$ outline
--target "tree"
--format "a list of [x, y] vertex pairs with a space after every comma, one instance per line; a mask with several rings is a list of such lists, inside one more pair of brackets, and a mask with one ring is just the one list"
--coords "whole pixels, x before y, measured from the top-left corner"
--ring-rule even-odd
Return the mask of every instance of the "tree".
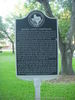
[[5, 38], [5, 37], [2, 33], [1, 31], [0, 33], [0, 40]]
[[[62, 34], [59, 28], [59, 46], [61, 53], [61, 64], [62, 62], [61, 66], [62, 65], [61, 69], [62, 67], [61, 72], [61, 74], [73, 74], [74, 73], [72, 67], [72, 60], [73, 52], [75, 49], [75, 44], [72, 43], [74, 37], [75, 40], [75, 0], [72, 0], [72, 3], [71, 0], [67, 0], [67, 2], [65, 3], [66, 0], [62, 1], [64, 0], [61, 0], [62, 2], [66, 4], [67, 3], [70, 7], [67, 7], [68, 10], [70, 8], [71, 12], [71, 21], [70, 26], [68, 30], [65, 34], [66, 38], [65, 37], [65, 42], [64, 42], [62, 37], [61, 34]], [[35, 0], [41, 3], [41, 6], [42, 4], [44, 8], [47, 15], [51, 17], [54, 17], [51, 9], [51, 5], [49, 4], [49, 0]], [[56, 0], [59, 1], [60, 3], [60, 0]], [[72, 5], [72, 9], [71, 6], [70, 5]], [[64, 6], [66, 5], [61, 5]], [[65, 24], [64, 22], [63, 24]]]
[[14, 54], [14, 42], [10, 35], [8, 34], [11, 33], [7, 31], [8, 27], [8, 25], [4, 23], [3, 24], [2, 17], [0, 17], [0, 36], [3, 38], [7, 37], [9, 39], [12, 44], [12, 51]]

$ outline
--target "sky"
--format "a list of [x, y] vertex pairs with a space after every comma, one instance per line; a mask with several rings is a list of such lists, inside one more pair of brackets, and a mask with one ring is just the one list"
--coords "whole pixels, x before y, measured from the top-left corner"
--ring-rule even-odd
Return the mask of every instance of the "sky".
[[[19, 1], [19, 0], [0, 0], [0, 16], [1, 16], [5, 18], [8, 14], [14, 10], [14, 8]], [[20, 0], [21, 2], [22, 3], [26, 2], [26, 0]]]

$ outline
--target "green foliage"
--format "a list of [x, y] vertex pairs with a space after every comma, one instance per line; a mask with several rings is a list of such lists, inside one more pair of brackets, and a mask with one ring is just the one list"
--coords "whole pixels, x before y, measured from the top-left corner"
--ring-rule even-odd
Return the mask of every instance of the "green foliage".
[[16, 19], [14, 15], [12, 14], [10, 15], [7, 17], [6, 17], [5, 21], [6, 19], [7, 30], [8, 28], [7, 32], [8, 31], [10, 38], [11, 36], [12, 41], [14, 41], [14, 38], [12, 37], [15, 33], [15, 19]]
[[[6, 22], [4, 23], [2, 19], [2, 17], [0, 17], [0, 36], [1, 38], [0, 39], [5, 38], [7, 37], [10, 41], [12, 43], [13, 42], [13, 38], [9, 36], [12, 36], [10, 35], [13, 34], [13, 28], [12, 30], [13, 27], [10, 28], [9, 26], [12, 26], [10, 24], [12, 23], [7, 24]], [[11, 33], [12, 34], [8, 34], [10, 33]], [[12, 31], [10, 31], [10, 30], [11, 30]], [[9, 31], [10, 32], [8, 32], [8, 31]]]
[[[55, 0], [55, 2], [51, 1], [50, 4], [52, 9], [53, 15], [57, 17], [58, 18], [58, 22], [60, 31], [60, 35], [62, 39], [63, 42], [66, 42], [66, 32], [67, 34], [69, 27], [70, 29], [70, 23], [71, 11], [70, 11], [71, 5], [70, 6], [70, 8], [68, 5], [72, 3], [69, 2], [71, 1], [67, 0], [56, 0], [58, 1]], [[67, 4], [68, 2], [68, 4], [67, 6]]]
[[4, 39], [5, 37], [4, 33], [3, 35], [1, 31], [0, 33], [0, 39]]
[[6, 22], [5, 22], [7, 26], [7, 28], [11, 29], [9, 30], [14, 30], [14, 22], [15, 18], [13, 18], [13, 15], [9, 15], [11, 16], [7, 16], [5, 19]]
[[0, 39], [4, 39], [5, 37], [4, 31], [5, 31], [6, 26], [3, 22], [1, 15], [0, 18]]
[[72, 0], [57, 0], [60, 4], [62, 7], [63, 8], [66, 10], [72, 11]]
[[37, 10], [35, 9], [42, 11], [43, 9], [41, 4], [37, 2], [36, 2], [33, 0], [32, 1], [27, 4], [27, 3], [24, 4], [25, 14], [26, 16], [30, 11], [35, 10]]
[[14, 41], [14, 34], [11, 34], [10, 36], [13, 41]]
[[65, 11], [60, 14], [59, 22], [60, 34], [62, 38], [63, 42], [66, 42], [66, 34], [68, 31], [70, 27], [70, 12], [69, 11]]
[[1, 31], [4, 32], [5, 30], [6, 25], [4, 24], [1, 16], [0, 17], [0, 33]]
[[2, 17], [0, 15], [0, 32], [2, 29]]
[[2, 49], [2, 46], [0, 46], [0, 49]]
[[55, 2], [51, 1], [50, 4], [50, 5], [52, 9], [53, 15], [57, 17], [58, 18], [58, 22], [60, 31], [60, 35], [62, 39], [63, 42], [66, 42], [66, 34], [68, 31], [70, 27], [71, 11], [72, 11], [72, 1], [70, 0], [55, 0]]
[[51, 1], [50, 4], [52, 12], [54, 16], [59, 18], [60, 14], [60, 11], [61, 7], [59, 3], [60, 2], [55, 2]]
[[67, 34], [69, 27], [70, 29], [70, 20], [68, 19], [63, 19], [63, 18], [59, 20], [59, 22], [60, 34], [63, 40], [64, 43], [66, 40], [66, 32]]

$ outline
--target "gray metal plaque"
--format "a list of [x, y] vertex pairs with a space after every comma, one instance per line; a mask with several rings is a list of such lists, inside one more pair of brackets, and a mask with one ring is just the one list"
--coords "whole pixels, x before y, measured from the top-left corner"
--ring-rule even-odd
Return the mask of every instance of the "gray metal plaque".
[[57, 65], [58, 67], [58, 59], [57, 42], [57, 21], [56, 19], [52, 19], [46, 16], [41, 12], [36, 10], [37, 11], [34, 11], [30, 12], [26, 18], [22, 19], [17, 19], [16, 22], [16, 57], [17, 75], [57, 75], [58, 70]]

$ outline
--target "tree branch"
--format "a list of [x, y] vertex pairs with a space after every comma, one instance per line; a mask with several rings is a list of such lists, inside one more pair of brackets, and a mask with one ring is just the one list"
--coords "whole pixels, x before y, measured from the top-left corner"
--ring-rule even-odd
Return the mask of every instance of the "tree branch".
[[42, 4], [45, 10], [47, 16], [52, 17], [54, 17], [52, 13], [52, 12], [51, 8], [49, 4], [49, 0], [36, 0]]
[[14, 43], [12, 39], [10, 37], [6, 31], [3, 31], [6, 35], [12, 44], [13, 43]]

